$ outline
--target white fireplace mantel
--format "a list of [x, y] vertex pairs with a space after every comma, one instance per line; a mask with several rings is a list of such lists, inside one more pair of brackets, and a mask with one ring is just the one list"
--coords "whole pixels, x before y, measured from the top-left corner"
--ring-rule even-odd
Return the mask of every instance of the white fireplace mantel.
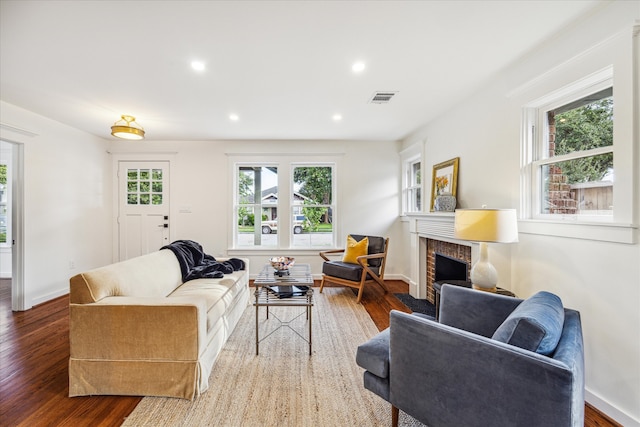
[[425, 299], [427, 291], [426, 276], [426, 254], [427, 248], [426, 239], [433, 239], [472, 247], [472, 262], [474, 262], [477, 256], [477, 250], [472, 242], [456, 239], [454, 235], [454, 213], [430, 213], [428, 214], [417, 214], [408, 216], [409, 224], [409, 231], [411, 235], [412, 247], [411, 268], [412, 276], [410, 280], [409, 292], [414, 298]]

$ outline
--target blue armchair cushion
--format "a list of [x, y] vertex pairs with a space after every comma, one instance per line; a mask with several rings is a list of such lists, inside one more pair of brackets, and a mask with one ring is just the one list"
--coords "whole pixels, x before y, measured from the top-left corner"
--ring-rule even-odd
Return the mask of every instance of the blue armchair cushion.
[[387, 328], [370, 339], [366, 342], [358, 346], [356, 354], [356, 363], [379, 378], [387, 378], [389, 371], [389, 352], [390, 330]]
[[492, 339], [544, 355], [549, 355], [553, 353], [559, 341], [563, 329], [564, 319], [564, 311], [561, 299], [552, 293], [541, 291], [519, 304], [516, 308], [494, 332]]

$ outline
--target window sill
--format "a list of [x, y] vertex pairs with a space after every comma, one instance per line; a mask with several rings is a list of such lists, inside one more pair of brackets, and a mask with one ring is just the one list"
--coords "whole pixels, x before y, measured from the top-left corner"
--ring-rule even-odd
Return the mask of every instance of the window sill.
[[518, 221], [519, 233], [552, 236], [588, 240], [610, 242], [628, 244], [635, 244], [637, 240], [638, 226], [633, 224], [599, 223], [587, 223], [560, 221], [534, 220], [528, 219]]
[[301, 256], [316, 255], [320, 252], [339, 248], [331, 247], [319, 247], [317, 248], [288, 248], [290, 249], [282, 248], [232, 248], [227, 250], [228, 256], [250, 256], [263, 255], [271, 257], [272, 256], [292, 256], [299, 255]]

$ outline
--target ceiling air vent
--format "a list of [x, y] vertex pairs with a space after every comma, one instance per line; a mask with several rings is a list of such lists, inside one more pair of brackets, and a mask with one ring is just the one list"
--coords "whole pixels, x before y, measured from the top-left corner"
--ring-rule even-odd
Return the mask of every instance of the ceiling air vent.
[[375, 92], [371, 98], [369, 102], [370, 103], [380, 104], [384, 104], [389, 103], [392, 98], [398, 92], [394, 91], [381, 91], [379, 92]]

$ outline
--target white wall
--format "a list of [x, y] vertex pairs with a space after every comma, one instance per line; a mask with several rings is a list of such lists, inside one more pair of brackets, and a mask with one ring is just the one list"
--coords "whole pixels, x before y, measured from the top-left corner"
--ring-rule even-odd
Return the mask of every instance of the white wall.
[[[322, 262], [317, 250], [266, 250], [260, 251], [232, 250], [232, 236], [230, 232], [232, 208], [233, 167], [229, 160], [230, 156], [262, 153], [277, 154], [285, 161], [291, 153], [301, 154], [308, 153], [311, 160], [321, 156], [333, 156], [337, 161], [338, 214], [337, 233], [339, 246], [343, 248], [347, 233], [356, 233], [387, 236], [391, 239], [386, 277], [401, 277], [403, 264], [401, 239], [402, 235], [398, 220], [400, 205], [398, 190], [400, 175], [400, 166], [397, 142], [305, 141], [166, 141], [162, 142], [144, 141], [138, 143], [113, 141], [110, 148], [114, 158], [167, 156], [171, 162], [171, 240], [190, 239], [201, 243], [206, 252], [216, 257], [225, 256], [246, 257], [250, 259], [251, 274], [256, 275], [270, 256], [284, 254], [295, 256], [298, 262], [311, 263], [313, 274], [320, 275]], [[185, 207], [189, 207], [190, 213], [179, 212]]]
[[[634, 19], [640, 18], [640, 2], [616, 2], [533, 52], [486, 84], [482, 90], [466, 99], [462, 104], [428, 124], [404, 141], [404, 148], [425, 141], [425, 171], [435, 164], [459, 155], [460, 161], [458, 196], [460, 207], [479, 207], [484, 203], [490, 207], [519, 208], [520, 156], [520, 123], [522, 107], [549, 92], [611, 65], [614, 69], [616, 186], [621, 190], [616, 219], [637, 226], [640, 222], [638, 210], [639, 187], [637, 169], [640, 164], [637, 129], [640, 116], [633, 106], [633, 97], [640, 99], [638, 70], [632, 40]], [[640, 247], [636, 228], [634, 245], [521, 233], [519, 243], [510, 246], [512, 267], [502, 271], [511, 283], [500, 282], [521, 297], [527, 297], [540, 290], [548, 290], [559, 295], [566, 306], [581, 311], [586, 353], [586, 400], [624, 425], [640, 425]], [[426, 189], [430, 188], [430, 175], [426, 174]]]
[[111, 262], [111, 230], [110, 226], [111, 210], [111, 180], [106, 141], [1, 101], [0, 106], [0, 122], [29, 132], [15, 132], [6, 127], [1, 128], [0, 139], [24, 144], [24, 266], [25, 301], [27, 308], [67, 293], [69, 289], [69, 278], [76, 273]]

